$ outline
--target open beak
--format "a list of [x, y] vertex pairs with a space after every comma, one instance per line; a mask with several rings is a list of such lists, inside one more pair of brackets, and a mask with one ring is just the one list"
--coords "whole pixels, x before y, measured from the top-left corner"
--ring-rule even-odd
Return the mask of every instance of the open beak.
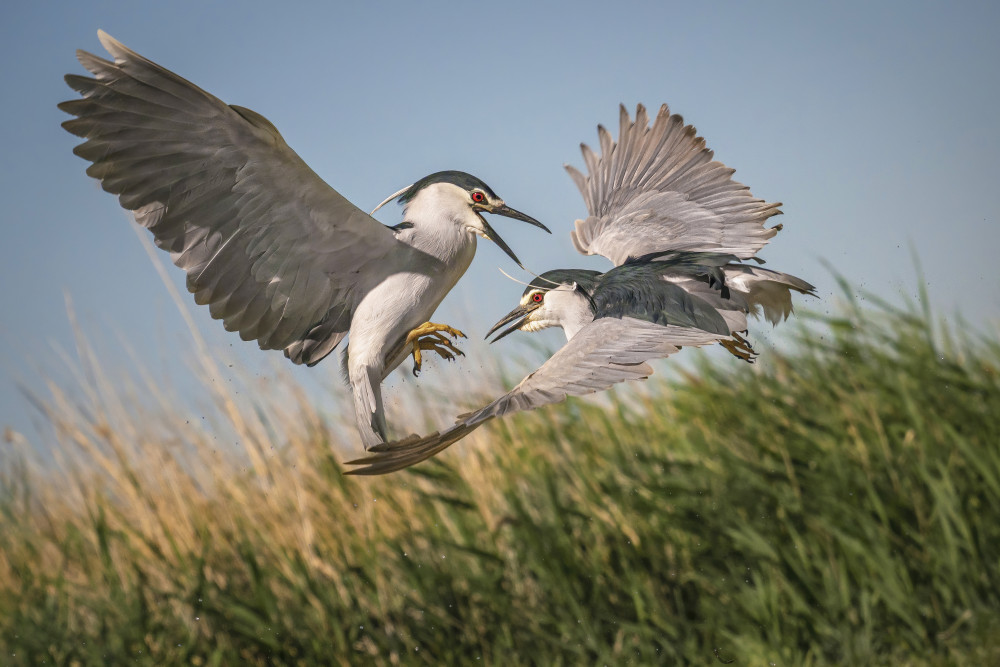
[[551, 234], [551, 231], [544, 225], [535, 219], [504, 204], [499, 205], [485, 210], [491, 213], [527, 222]]
[[529, 306], [519, 306], [505, 316], [493, 326], [486, 336], [487, 339], [495, 332], [506, 324], [514, 321], [514, 324], [501, 333], [490, 342], [494, 343], [502, 338], [519, 329], [527, 322], [528, 315], [538, 307], [533, 304]]
[[[504, 204], [497, 206], [481, 207], [482, 211], [524, 221], [538, 227], [551, 234], [551, 231], [545, 226], [533, 218]], [[489, 224], [482, 218], [484, 229], [484, 236], [495, 243], [522, 268], [524, 268], [520, 261], [510, 248]]]

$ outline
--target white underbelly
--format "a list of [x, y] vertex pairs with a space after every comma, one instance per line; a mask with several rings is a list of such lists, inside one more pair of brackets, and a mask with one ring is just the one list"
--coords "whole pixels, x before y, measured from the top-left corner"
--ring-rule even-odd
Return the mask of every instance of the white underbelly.
[[369, 368], [381, 366], [383, 378], [409, 355], [403, 344], [408, 333], [421, 324], [430, 320], [437, 307], [465, 272], [475, 253], [475, 239], [471, 234], [461, 238], [464, 243], [435, 266], [430, 261], [418, 271], [401, 270], [385, 277], [369, 290], [354, 309], [349, 337], [348, 353], [351, 365], [362, 364]]
[[352, 363], [383, 367], [383, 378], [393, 370], [408, 357], [409, 351], [404, 345], [407, 334], [416, 327], [430, 320], [434, 312], [453, 285], [436, 281], [425, 274], [401, 273], [391, 276], [369, 292], [355, 310], [350, 333], [348, 353]]

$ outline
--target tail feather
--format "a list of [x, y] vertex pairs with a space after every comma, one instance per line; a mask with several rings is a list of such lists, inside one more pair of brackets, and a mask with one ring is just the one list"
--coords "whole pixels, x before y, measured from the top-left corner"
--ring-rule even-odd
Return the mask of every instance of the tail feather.
[[354, 403], [357, 427], [366, 451], [386, 441], [386, 434], [387, 430], [381, 393], [381, 383], [382, 375], [381, 368], [360, 365], [349, 367], [349, 373], [354, 395]]
[[726, 281], [731, 289], [744, 293], [751, 308], [756, 312], [762, 311], [765, 319], [775, 325], [786, 319], [793, 311], [791, 296], [792, 290], [816, 297], [814, 286], [796, 276], [764, 268], [739, 264], [725, 265]]

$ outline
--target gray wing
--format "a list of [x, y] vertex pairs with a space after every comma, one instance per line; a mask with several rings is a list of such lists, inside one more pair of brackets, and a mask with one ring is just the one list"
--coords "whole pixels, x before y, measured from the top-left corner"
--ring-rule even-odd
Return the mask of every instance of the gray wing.
[[73, 152], [94, 163], [86, 170], [152, 233], [157, 246], [171, 253], [172, 261], [187, 273], [187, 285], [199, 304], [209, 304], [212, 315], [245, 340], [257, 340], [263, 349], [290, 348], [292, 360], [310, 362], [317, 352], [301, 349], [304, 341], [332, 348], [348, 331], [352, 293], [365, 270], [402, 247], [391, 232], [327, 185], [292, 151], [269, 121], [249, 109], [229, 105], [184, 79], [128, 49], [101, 30], [99, 40], [114, 57], [114, 63], [80, 50], [77, 58], [96, 78], [68, 74], [65, 81], [83, 97], [58, 106], [76, 117], [62, 124], [69, 132], [86, 139]]
[[350, 470], [348, 474], [376, 475], [396, 471], [431, 457], [458, 441], [489, 420], [563, 401], [569, 396], [578, 396], [604, 390], [619, 382], [647, 378], [654, 371], [645, 361], [668, 356], [685, 346], [699, 346], [713, 343], [728, 336], [685, 327], [658, 325], [630, 318], [602, 318], [588, 324], [538, 369], [526, 377], [512, 390], [480, 410], [461, 416], [456, 424], [447, 430], [422, 437], [414, 435], [401, 441], [377, 445], [369, 450], [369, 455], [347, 463], [361, 467]]
[[764, 228], [764, 221], [780, 212], [781, 203], [768, 203], [753, 197], [748, 188], [731, 178], [734, 170], [717, 161], [693, 126], [685, 125], [681, 116], [670, 113], [666, 105], [662, 105], [651, 128], [644, 106], [639, 105], [634, 123], [623, 105], [620, 110], [620, 137], [616, 144], [605, 128], [599, 127], [601, 154], [597, 156], [586, 144], [581, 147], [588, 172], [586, 176], [572, 166], [565, 166], [582, 194], [589, 213], [587, 220], [578, 220], [571, 235], [576, 249], [584, 254], [601, 254], [619, 266], [629, 258], [666, 250], [707, 251], [732, 254], [742, 259], [753, 257], [781, 227]]

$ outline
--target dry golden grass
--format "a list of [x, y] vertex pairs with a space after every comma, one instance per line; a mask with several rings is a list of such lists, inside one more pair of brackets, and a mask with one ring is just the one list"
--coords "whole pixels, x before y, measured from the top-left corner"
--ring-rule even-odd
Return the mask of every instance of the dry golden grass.
[[[52, 386], [40, 405], [53, 429], [52, 449], [43, 456], [14, 434], [0, 464], [0, 648], [10, 664], [344, 664], [483, 663], [508, 664], [705, 664], [734, 657], [741, 664], [987, 664], [1000, 660], [1000, 449], [1000, 346], [992, 339], [949, 339], [916, 309], [862, 308], [849, 304], [843, 313], [814, 323], [790, 354], [770, 350], [760, 368], [705, 361], [677, 381], [654, 379], [638, 390], [565, 405], [493, 424], [435, 460], [387, 478], [344, 478], [339, 464], [356, 446], [337, 396], [315, 398], [279, 368], [262, 380], [220, 370], [202, 346], [198, 364], [204, 394], [193, 401], [140, 374], [132, 381], [108, 375], [99, 357], [81, 340], [74, 388]], [[446, 415], [474, 405], [473, 375], [446, 371], [449, 387], [417, 404], [401, 399], [391, 423], [412, 423], [420, 411]], [[445, 401], [456, 392], [468, 399], [459, 406]]]

